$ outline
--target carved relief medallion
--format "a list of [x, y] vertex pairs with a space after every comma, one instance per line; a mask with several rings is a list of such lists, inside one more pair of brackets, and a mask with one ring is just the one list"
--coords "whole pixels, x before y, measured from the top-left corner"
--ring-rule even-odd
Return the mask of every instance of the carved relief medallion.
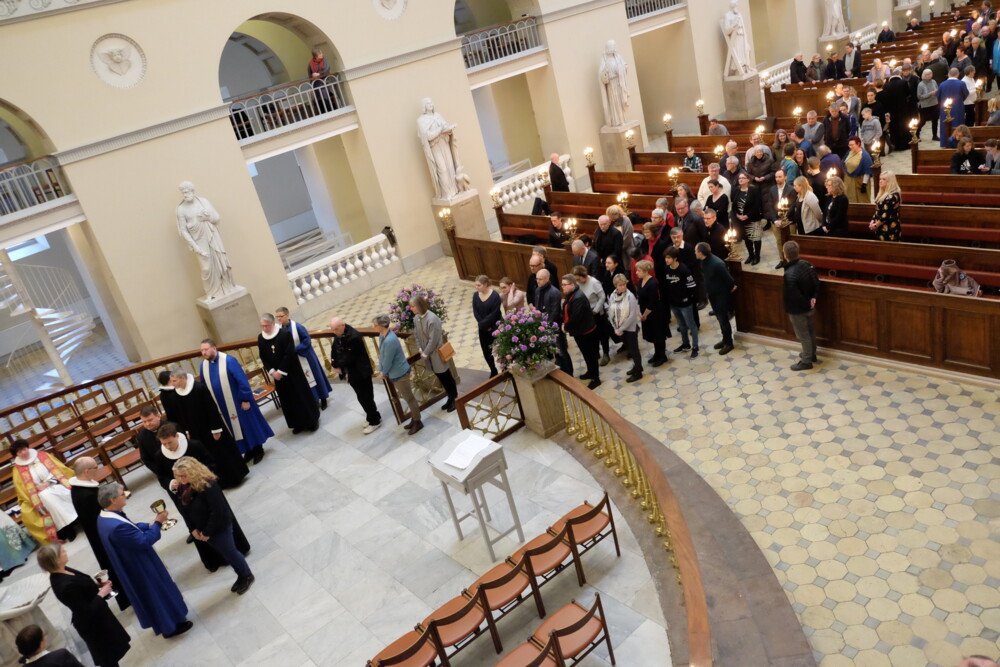
[[375, 8], [381, 17], [387, 20], [395, 20], [402, 16], [406, 9], [407, 0], [372, 0]]
[[135, 86], [143, 79], [146, 68], [146, 59], [144, 53], [135, 41], [125, 35], [113, 33], [102, 36], [96, 40], [91, 50], [91, 65], [98, 77], [108, 85], [118, 88], [129, 88]]

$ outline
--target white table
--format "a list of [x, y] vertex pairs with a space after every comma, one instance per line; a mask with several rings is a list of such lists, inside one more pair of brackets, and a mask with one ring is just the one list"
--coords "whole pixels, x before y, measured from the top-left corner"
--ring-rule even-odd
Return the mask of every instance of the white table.
[[62, 635], [51, 623], [38, 605], [50, 590], [48, 573], [39, 573], [11, 583], [0, 588], [0, 665], [16, 665], [20, 656], [15, 645], [15, 638], [19, 631], [25, 627], [34, 624], [40, 626], [48, 637], [48, 648], [52, 650], [64, 647]]
[[[504, 536], [516, 531], [520, 542], [525, 540], [506, 472], [507, 466], [502, 446], [474, 432], [465, 430], [447, 440], [431, 458], [429, 462], [444, 491], [459, 540], [464, 539], [460, 524], [463, 520], [475, 517], [478, 521], [492, 561], [497, 561], [493, 546]], [[505, 492], [514, 525], [504, 531], [487, 523], [492, 520], [484, 491], [486, 484], [491, 484]], [[473, 458], [467, 467], [459, 468], [445, 462], [456, 448], [464, 443], [468, 445], [481, 446], [482, 450]], [[450, 493], [451, 487], [470, 497], [473, 509], [459, 516]], [[489, 527], [497, 533], [494, 538], [490, 536]]]

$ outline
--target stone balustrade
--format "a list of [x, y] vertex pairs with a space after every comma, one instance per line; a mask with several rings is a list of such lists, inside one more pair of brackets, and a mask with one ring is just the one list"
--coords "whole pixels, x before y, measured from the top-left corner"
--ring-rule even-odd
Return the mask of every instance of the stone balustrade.
[[[504, 206], [515, 206], [521, 203], [533, 201], [535, 197], [542, 197], [544, 188], [549, 182], [549, 161], [499, 182], [489, 191], [495, 204], [500, 203]], [[573, 179], [569, 162], [571, 157], [567, 154], [560, 156], [559, 165], [563, 170], [572, 187]]]

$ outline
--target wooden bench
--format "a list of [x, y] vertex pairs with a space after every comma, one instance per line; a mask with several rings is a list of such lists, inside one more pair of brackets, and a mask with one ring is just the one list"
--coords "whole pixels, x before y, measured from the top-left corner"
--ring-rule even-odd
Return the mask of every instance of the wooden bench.
[[[945, 245], [952, 245], [1000, 249], [1000, 208], [978, 208], [972, 210], [960, 207], [906, 205], [904, 196], [904, 204], [900, 209], [900, 221], [905, 242]], [[851, 204], [849, 208], [849, 224], [852, 237], [864, 239], [873, 239], [873, 233], [867, 228], [876, 208], [873, 204]]]
[[[738, 134], [732, 133], [727, 136], [683, 135], [673, 135], [672, 131], [667, 133], [668, 149], [673, 152], [684, 153], [687, 147], [693, 147], [696, 153], [713, 155], [715, 150], [719, 146], [724, 146], [731, 141], [735, 141], [739, 146], [738, 150], [743, 154], [751, 145], [751, 134]], [[761, 136], [761, 140], [768, 148], [774, 141], [774, 134], [765, 132]]]
[[[557, 192], [546, 189], [545, 195], [551, 210], [560, 212], [566, 217], [579, 217], [596, 218], [605, 213], [609, 206], [618, 204], [617, 199], [617, 194], [597, 193]], [[628, 209], [633, 212], [637, 212], [642, 218], [648, 218], [651, 212], [656, 206], [656, 201], [659, 197], [655, 195], [629, 194]], [[669, 195], [662, 195], [667, 197], [671, 208], [673, 204], [673, 197]]]
[[[464, 280], [474, 280], [477, 275], [486, 274], [494, 283], [504, 276], [511, 277], [522, 290], [526, 286], [529, 274], [528, 263], [533, 246], [499, 241], [487, 241], [457, 237], [453, 230], [449, 230], [448, 236], [459, 277]], [[554, 263], [560, 276], [570, 272], [573, 266], [571, 253], [567, 250], [547, 249], [547, 259]]]
[[837, 81], [832, 80], [814, 83], [788, 84], [783, 91], [776, 92], [769, 89], [764, 90], [766, 116], [794, 116], [793, 110], [799, 106], [804, 114], [813, 109], [820, 117], [824, 117], [831, 101], [827, 98], [828, 94], [833, 92], [835, 87], [838, 83], [860, 90], [866, 83], [865, 78], [850, 78]]
[[922, 174], [897, 174], [897, 180], [902, 191], [904, 200], [908, 204], [943, 205], [975, 207], [993, 207], [1000, 206], [1000, 180], [995, 176], [938, 175]]
[[[514, 242], [521, 238], [533, 236], [539, 239], [538, 245], [542, 245], [548, 248], [548, 234], [551, 223], [549, 216], [503, 213], [502, 219], [498, 213], [498, 221], [503, 241]], [[592, 238], [598, 227], [596, 216], [591, 218], [577, 218], [578, 232], [582, 234], [589, 234]]]
[[[628, 147], [632, 169], [637, 171], [648, 170], [660, 170], [683, 167], [686, 156], [686, 146], [682, 143], [673, 143], [668, 138], [668, 145], [676, 147], [679, 151], [657, 152], [637, 152], [634, 147]], [[702, 159], [703, 175], [707, 175], [708, 164], [719, 161], [720, 157], [713, 152], [695, 152], [696, 156]], [[722, 139], [719, 145], [725, 145], [727, 137], [711, 137], [715, 139]]]
[[595, 167], [587, 166], [591, 184], [591, 190], [595, 192], [616, 193], [624, 191], [634, 194], [644, 194], [660, 196], [665, 196], [676, 189], [674, 182], [688, 184], [696, 193], [706, 174], [681, 172], [672, 178], [666, 171], [604, 172], [596, 171]]
[[[769, 116], [762, 119], [725, 119], [717, 117], [719, 121], [731, 134], [753, 134], [760, 125], [764, 126], [766, 134], [774, 134], [778, 129], [783, 129], [790, 133], [805, 120], [805, 114], [809, 109], [805, 109], [800, 119], [793, 116]], [[700, 134], [708, 136], [710, 115], [701, 113], [698, 117]], [[717, 138], [725, 140], [725, 135]]]

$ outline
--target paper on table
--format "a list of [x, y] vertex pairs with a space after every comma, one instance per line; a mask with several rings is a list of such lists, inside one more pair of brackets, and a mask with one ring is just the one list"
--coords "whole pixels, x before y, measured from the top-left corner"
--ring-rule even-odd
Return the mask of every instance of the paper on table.
[[443, 462], [459, 469], [466, 469], [476, 457], [476, 456], [490, 445], [490, 441], [483, 438], [469, 438], [461, 441], [458, 445]]

